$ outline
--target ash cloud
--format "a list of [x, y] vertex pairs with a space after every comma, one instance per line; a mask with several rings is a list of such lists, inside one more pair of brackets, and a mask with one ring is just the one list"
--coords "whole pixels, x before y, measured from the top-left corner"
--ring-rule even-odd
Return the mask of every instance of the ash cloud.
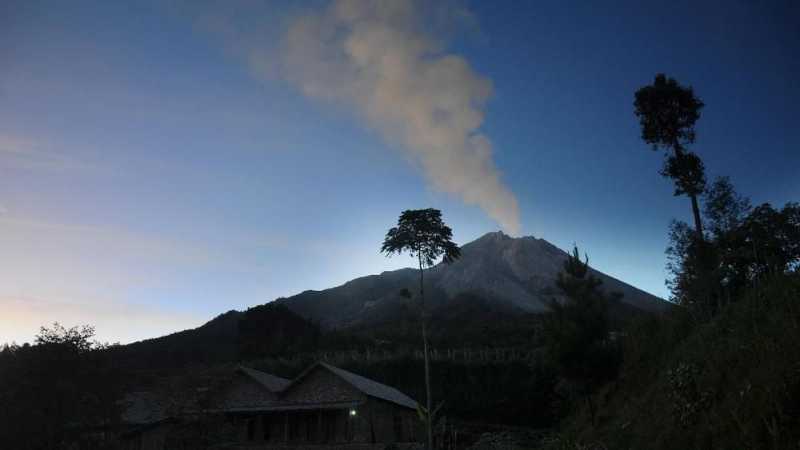
[[[510, 233], [518, 234], [520, 226], [517, 198], [504, 183], [492, 157], [492, 143], [480, 130], [484, 114], [482, 108], [492, 93], [491, 81], [477, 74], [463, 57], [445, 52], [440, 40], [426, 31], [431, 28], [429, 6], [411, 1], [339, 0], [323, 11], [300, 16], [289, 22], [280, 53], [282, 75], [308, 97], [347, 105], [391, 142], [405, 149], [415, 163], [419, 165], [433, 188], [459, 197], [467, 204], [478, 206]], [[256, 66], [269, 64], [251, 53], [250, 63]], [[461, 15], [463, 11], [452, 9], [448, 14]]]

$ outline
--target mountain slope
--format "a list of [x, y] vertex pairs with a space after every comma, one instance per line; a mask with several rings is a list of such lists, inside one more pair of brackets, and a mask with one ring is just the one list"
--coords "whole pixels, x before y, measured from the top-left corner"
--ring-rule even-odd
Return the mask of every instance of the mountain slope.
[[[317, 325], [327, 330], [347, 328], [343, 336], [356, 337], [360, 331], [381, 330], [385, 335], [402, 336], [416, 323], [419, 313], [415, 303], [399, 294], [405, 288], [414, 295], [418, 290], [418, 271], [409, 268], [358, 278], [336, 287], [320, 291], [308, 291], [242, 312], [232, 311], [222, 314], [200, 327], [123, 346], [118, 349], [126, 366], [175, 367], [193, 363], [210, 363], [232, 361], [250, 354], [270, 354], [301, 351], [313, 346], [319, 336]], [[496, 231], [462, 246], [462, 258], [450, 265], [438, 265], [425, 272], [426, 298], [434, 327], [445, 331], [433, 337], [440, 343], [448, 340], [477, 343], [491, 332], [505, 340], [523, 339], [529, 325], [530, 313], [545, 311], [550, 300], [562, 298], [554, 283], [568, 254], [544, 240], [531, 237], [513, 238]], [[594, 275], [602, 279], [605, 290], [623, 293], [622, 303], [613, 303], [610, 309], [611, 317], [623, 321], [640, 311], [656, 312], [668, 309], [669, 303], [604, 274], [593, 270]], [[334, 345], [329, 334], [324, 345]], [[487, 322], [498, 326], [486, 327]]]
[[[440, 264], [427, 271], [425, 275], [426, 300], [434, 307], [463, 294], [479, 297], [521, 312], [544, 312], [551, 299], [561, 300], [562, 296], [554, 284], [568, 254], [544, 240], [531, 237], [513, 238], [501, 232], [493, 232], [463, 246], [461, 258], [450, 265]], [[325, 328], [336, 328], [385, 321], [402, 312], [408, 301], [399, 294], [404, 288], [415, 294], [418, 290], [418, 273], [413, 269], [401, 269], [355, 279], [340, 286], [320, 291], [306, 291], [295, 296], [277, 300], [298, 314], [320, 324]], [[605, 291], [623, 293], [622, 302], [637, 309], [650, 312], [664, 311], [670, 305], [665, 301], [614, 278], [592, 269], [592, 273], [603, 281]]]

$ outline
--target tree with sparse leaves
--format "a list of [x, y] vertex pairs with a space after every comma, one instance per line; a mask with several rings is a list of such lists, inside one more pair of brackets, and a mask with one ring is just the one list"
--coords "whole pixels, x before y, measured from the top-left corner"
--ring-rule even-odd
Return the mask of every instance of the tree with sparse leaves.
[[444, 263], [450, 263], [460, 257], [460, 249], [452, 240], [452, 230], [443, 222], [440, 211], [436, 209], [406, 210], [400, 216], [396, 227], [391, 228], [387, 233], [380, 251], [388, 256], [407, 252], [418, 260], [419, 276], [419, 283], [424, 360], [426, 392], [426, 407], [423, 415], [427, 426], [427, 444], [429, 450], [433, 450], [433, 417], [439, 408], [433, 409], [430, 381], [430, 373], [428, 349], [427, 320], [424, 297], [424, 270], [434, 265], [437, 260], [441, 257]]

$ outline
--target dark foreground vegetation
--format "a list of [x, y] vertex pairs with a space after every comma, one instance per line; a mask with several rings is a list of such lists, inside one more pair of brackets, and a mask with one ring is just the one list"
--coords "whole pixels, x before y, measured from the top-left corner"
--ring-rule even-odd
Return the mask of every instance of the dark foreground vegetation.
[[664, 317], [642, 319], [630, 327], [624, 342], [624, 361], [618, 378], [595, 392], [598, 403], [595, 426], [586, 410], [577, 411], [564, 423], [558, 448], [671, 449], [679, 448], [764, 449], [796, 449], [800, 437], [800, 274], [795, 272], [771, 276], [745, 292], [720, 314], [708, 321], [698, 323], [686, 309], [677, 309]]

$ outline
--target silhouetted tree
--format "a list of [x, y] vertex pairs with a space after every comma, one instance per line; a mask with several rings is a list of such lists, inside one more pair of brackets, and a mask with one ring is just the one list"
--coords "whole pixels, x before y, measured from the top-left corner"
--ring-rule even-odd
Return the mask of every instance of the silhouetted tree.
[[774, 209], [769, 203], [765, 203], [753, 209], [742, 225], [745, 236], [745, 246], [752, 249], [751, 257], [752, 261], [751, 270], [753, 276], [757, 278], [770, 275], [776, 275], [792, 269], [797, 269], [800, 265], [800, 204], [791, 202], [785, 205], [781, 210]]
[[122, 386], [122, 374], [115, 366], [107, 345], [93, 341], [94, 329], [89, 326], [66, 328], [56, 323], [51, 328], [42, 327], [33, 345], [7, 346], [0, 353], [0, 448], [29, 449], [50, 449], [71, 448], [80, 442], [82, 448], [96, 448], [109, 444], [97, 440], [107, 432], [114, 430], [119, 421]]
[[747, 260], [745, 246], [746, 235], [741, 227], [752, 209], [749, 200], [737, 193], [728, 177], [719, 177], [704, 191], [704, 216], [708, 230], [708, 241], [710, 242], [713, 268], [711, 273], [717, 290], [716, 295], [719, 308], [723, 307], [739, 296], [748, 285], [746, 272]]
[[430, 384], [430, 373], [428, 349], [427, 322], [427, 315], [424, 299], [424, 269], [431, 267], [439, 257], [443, 257], [443, 262], [449, 263], [460, 257], [460, 249], [452, 240], [452, 230], [443, 222], [440, 211], [436, 209], [407, 210], [402, 212], [399, 218], [397, 226], [392, 228], [388, 231], [380, 251], [388, 256], [396, 253], [400, 254], [406, 252], [417, 258], [420, 278], [419, 288], [420, 292], [421, 314], [426, 390], [426, 406], [425, 414], [428, 438], [427, 443], [429, 449], [433, 449], [433, 417], [435, 413], [432, 406], [432, 398]]
[[714, 248], [712, 244], [704, 240], [697, 239], [695, 230], [690, 227], [686, 222], [675, 220], [670, 224], [669, 237], [670, 244], [666, 250], [667, 258], [667, 270], [672, 276], [666, 281], [671, 293], [671, 300], [680, 305], [688, 307], [697, 321], [711, 318], [716, 312], [716, 295], [718, 283], [713, 270], [714, 263], [710, 261], [714, 254]]
[[704, 191], [704, 214], [708, 230], [712, 239], [721, 237], [740, 226], [752, 209], [749, 199], [737, 193], [729, 177], [719, 177]]
[[564, 263], [564, 270], [558, 276], [556, 284], [566, 297], [566, 301], [562, 304], [555, 300], [550, 303], [552, 313], [544, 325], [544, 339], [551, 358], [559, 369], [563, 377], [571, 383], [585, 399], [594, 423], [594, 404], [592, 400], [592, 393], [596, 387], [614, 377], [619, 365], [619, 351], [609, 339], [608, 305], [610, 301], [619, 299], [620, 294], [606, 295], [600, 288], [603, 282], [589, 273], [588, 256], [582, 262], [577, 247], [574, 247], [573, 252]]
[[674, 221], [670, 229], [670, 245], [667, 250], [668, 260], [667, 268], [672, 277], [668, 281], [673, 301], [688, 307], [694, 312], [696, 318], [708, 319], [763, 278], [780, 274], [800, 266], [800, 207], [794, 203], [789, 203], [779, 210], [766, 203], [752, 209], [748, 199], [738, 194], [727, 177], [720, 177], [704, 191], [704, 218], [708, 228], [707, 237], [702, 241], [695, 239], [695, 234], [685, 222]]
[[653, 84], [640, 88], [635, 94], [635, 113], [640, 122], [642, 139], [647, 143], [652, 145], [654, 150], [663, 149], [668, 153], [661, 175], [673, 179], [675, 186], [675, 195], [687, 195], [691, 200], [696, 233], [699, 239], [703, 239], [703, 230], [698, 197], [704, 190], [706, 182], [702, 160], [695, 154], [689, 151], [687, 145], [694, 143], [696, 135], [694, 127], [700, 116], [700, 110], [705, 105], [695, 96], [691, 87], [681, 86], [677, 81], [662, 74], [657, 74]]

